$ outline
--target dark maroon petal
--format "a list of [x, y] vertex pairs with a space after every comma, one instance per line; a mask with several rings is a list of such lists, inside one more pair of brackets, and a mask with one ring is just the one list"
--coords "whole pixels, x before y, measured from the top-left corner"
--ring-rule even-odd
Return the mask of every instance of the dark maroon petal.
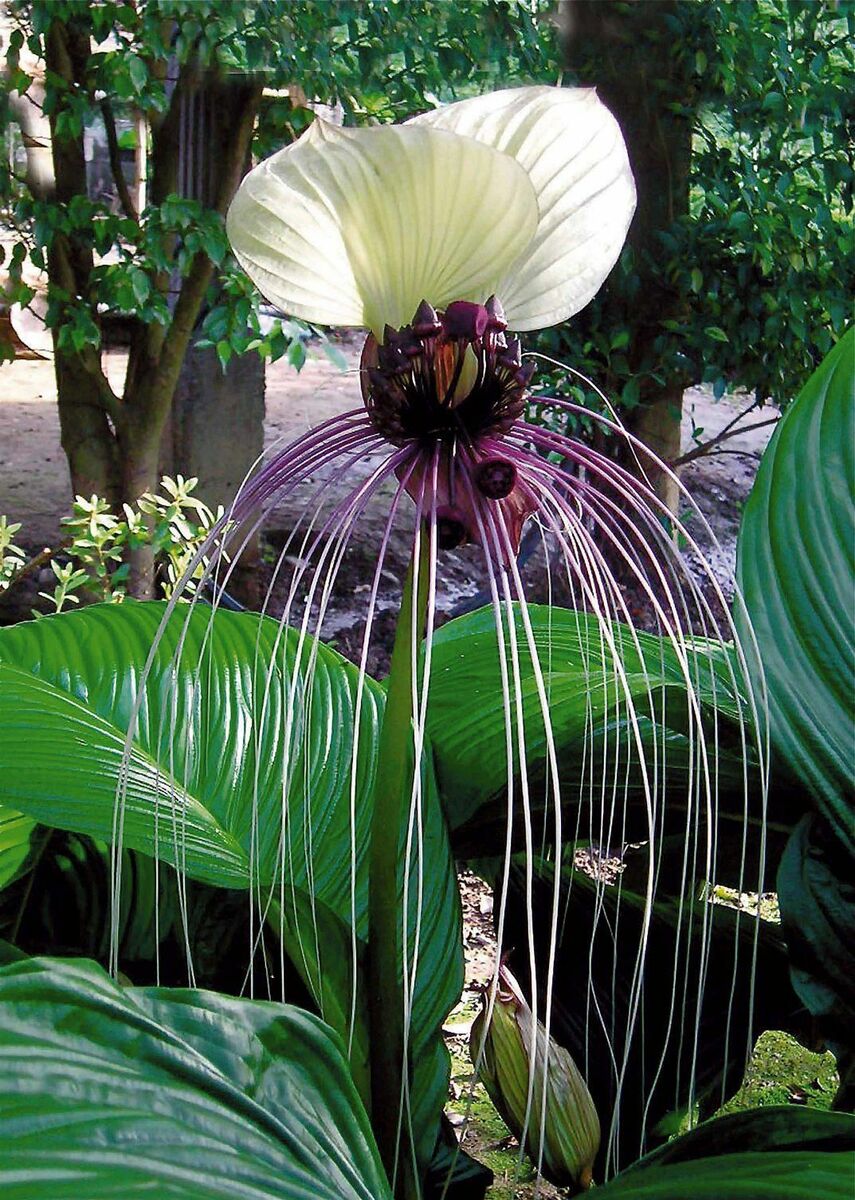
[[518, 369], [514, 377], [517, 384], [522, 388], [527, 387], [536, 370], [536, 364], [532, 361], [528, 361]]
[[519, 339], [515, 338], [511, 338], [504, 353], [498, 359], [499, 364], [511, 370], [517, 370], [521, 365], [521, 345]]
[[412, 320], [412, 331], [419, 338], [434, 336], [440, 332], [442, 325], [437, 312], [424, 298], [419, 305]]
[[469, 537], [462, 513], [454, 507], [444, 506], [437, 509], [436, 514], [436, 531], [437, 547], [442, 550], [449, 550], [454, 549], [466, 543]]
[[507, 323], [502, 305], [496, 296], [492, 295], [486, 302], [485, 307], [487, 311], [489, 318], [488, 328], [497, 331], [502, 332], [507, 329]]

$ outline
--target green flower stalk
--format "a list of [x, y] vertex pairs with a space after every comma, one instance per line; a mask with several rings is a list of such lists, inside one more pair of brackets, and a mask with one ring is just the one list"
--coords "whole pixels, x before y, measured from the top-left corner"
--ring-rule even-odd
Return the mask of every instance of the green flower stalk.
[[574, 1194], [591, 1187], [593, 1166], [600, 1143], [600, 1125], [593, 1099], [571, 1055], [549, 1035], [541, 1021], [536, 1021], [519, 985], [505, 965], [501, 966], [494, 996], [490, 988], [484, 993], [482, 1009], [471, 1028], [470, 1052], [478, 1074], [497, 1110], [546, 1178], [560, 1186], [573, 1189]]

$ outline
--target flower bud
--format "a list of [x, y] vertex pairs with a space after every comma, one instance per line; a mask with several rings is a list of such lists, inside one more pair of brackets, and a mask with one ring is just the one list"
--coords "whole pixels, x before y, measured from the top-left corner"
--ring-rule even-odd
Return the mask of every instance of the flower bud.
[[[486, 1024], [490, 996], [485, 993], [482, 1010], [471, 1027], [470, 1053], [490, 1098], [514, 1135], [523, 1138], [531, 1075], [532, 1079], [531, 1102], [525, 1134], [525, 1150], [536, 1164], [540, 1156], [542, 1128], [542, 1174], [558, 1186], [572, 1188], [576, 1192], [588, 1189], [592, 1181], [592, 1168], [600, 1143], [600, 1122], [589, 1091], [570, 1054], [550, 1037], [547, 1042], [545, 1027], [538, 1020], [532, 1069], [533, 1015], [517, 982], [503, 964], [490, 1023]], [[544, 1111], [544, 1076], [546, 1081]]]

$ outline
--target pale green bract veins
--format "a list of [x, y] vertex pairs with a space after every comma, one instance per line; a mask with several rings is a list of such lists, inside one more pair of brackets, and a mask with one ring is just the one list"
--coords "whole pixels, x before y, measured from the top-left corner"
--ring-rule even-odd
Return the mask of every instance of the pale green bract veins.
[[545, 327], [569, 318], [591, 300], [617, 259], [635, 208], [635, 188], [619, 125], [592, 89], [531, 87], [501, 91], [456, 103], [419, 116], [404, 126], [339, 128], [317, 119], [300, 139], [257, 166], [243, 181], [227, 215], [228, 236], [238, 260], [265, 296], [284, 311], [315, 323], [369, 327], [379, 339], [386, 324], [398, 329], [408, 321], [423, 298], [439, 309], [458, 299], [481, 303], [495, 293], [503, 304], [509, 327], [521, 331]]

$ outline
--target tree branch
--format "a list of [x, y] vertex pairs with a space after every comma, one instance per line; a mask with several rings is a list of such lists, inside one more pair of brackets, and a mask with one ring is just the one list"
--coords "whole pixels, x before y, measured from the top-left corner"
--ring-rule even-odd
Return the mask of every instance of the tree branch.
[[[710, 453], [713, 448], [734, 437], [759, 429], [777, 424], [781, 417], [778, 416], [740, 428], [733, 428], [734, 422], [729, 423], [720, 433], [707, 441], [697, 446], [685, 454], [671, 461], [668, 465], [673, 469], [687, 464]], [[737, 421], [746, 414], [742, 413], [735, 420]]]
[[[98, 351], [92, 346], [84, 346], [75, 356], [91, 381], [100, 405], [115, 424], [120, 417], [122, 410], [122, 400], [113, 390], [104, 372]], [[57, 233], [54, 237], [49, 254], [50, 278], [61, 290], [71, 296], [77, 295], [76, 281], [71, 259], [67, 236], [63, 233]]]
[[114, 114], [109, 100], [105, 98], [100, 105], [101, 112], [106, 134], [110, 166], [122, 208], [128, 218], [138, 224], [138, 215], [125, 178], [121, 163], [119, 146]]
[[23, 579], [33, 574], [48, 562], [54, 556], [67, 548], [71, 543], [72, 539], [68, 537], [58, 542], [56, 546], [46, 546], [23, 564], [19, 570], [10, 579], [7, 588], [7, 592], [18, 585]]

